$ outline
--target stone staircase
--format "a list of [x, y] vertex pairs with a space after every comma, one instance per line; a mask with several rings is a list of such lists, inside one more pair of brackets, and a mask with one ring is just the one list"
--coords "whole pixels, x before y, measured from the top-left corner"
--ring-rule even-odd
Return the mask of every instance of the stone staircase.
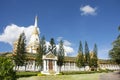
[[55, 71], [51, 70], [49, 70], [50, 75], [55, 75]]

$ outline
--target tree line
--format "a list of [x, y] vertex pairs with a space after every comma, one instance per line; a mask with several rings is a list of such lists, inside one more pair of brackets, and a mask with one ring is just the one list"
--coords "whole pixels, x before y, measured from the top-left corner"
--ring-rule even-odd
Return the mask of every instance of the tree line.
[[[24, 32], [20, 34], [17, 44], [17, 48], [15, 52], [15, 54], [13, 54], [13, 58], [12, 59], [7, 57], [4, 57], [0, 56], [0, 75], [1, 73], [0, 77], [0, 80], [16, 80], [16, 73], [13, 69], [14, 66], [22, 66], [26, 65], [26, 54], [25, 56], [26, 52], [26, 38]], [[55, 42], [53, 38], [51, 38], [49, 48], [48, 46], [48, 50], [47, 50], [45, 37], [43, 36], [40, 41], [39, 48], [37, 52], [36, 59], [36, 65], [41, 66], [42, 66], [42, 55], [44, 55], [48, 53], [46, 52], [51, 52], [58, 57], [58, 60], [57, 65], [61, 68], [62, 64], [63, 66], [64, 58], [64, 50], [63, 43], [62, 39], [59, 43], [59, 48], [57, 52]], [[89, 48], [86, 40], [85, 42], [84, 51], [83, 48], [81, 40], [79, 46], [78, 51], [78, 53], [76, 59], [76, 64], [79, 68], [83, 67], [88, 66], [95, 68], [99, 67], [98, 66], [98, 65], [97, 61], [98, 63], [97, 50], [97, 46], [95, 43], [94, 46], [92, 54], [90, 53]], [[112, 46], [113, 44], [113, 48], [109, 51], [109, 55], [112, 60], [118, 64], [120, 64], [120, 33], [114, 42], [113, 40]], [[120, 32], [120, 27], [118, 29]], [[14, 63], [13, 65], [13, 61], [14, 59]]]
[[[63, 66], [64, 58], [64, 47], [62, 39], [59, 43], [59, 48], [57, 51], [56, 45], [54, 39], [55, 38], [51, 38], [49, 43], [51, 44], [49, 45], [47, 49], [46, 45], [46, 41], [44, 36], [43, 36], [40, 41], [39, 47], [37, 53], [35, 61], [36, 59], [36, 65], [41, 66], [41, 70], [42, 68], [42, 56], [48, 53], [49, 52], [53, 53], [54, 55], [58, 57], [57, 65], [61, 68], [62, 64]], [[83, 48], [81, 40], [80, 42], [78, 52], [78, 54], [76, 60], [76, 64], [79, 68], [83, 67], [88, 66], [92, 68], [97, 68], [98, 66], [98, 61], [97, 50], [97, 46], [95, 43], [94, 46], [92, 53], [90, 53], [89, 48], [86, 40], [85, 42], [84, 51]], [[19, 66], [23, 66], [27, 64], [25, 64], [26, 60], [26, 38], [24, 33], [25, 32], [21, 33], [17, 42], [17, 48], [13, 57], [15, 65], [19, 67]], [[119, 59], [120, 55], [120, 33], [117, 38], [112, 44], [113, 44], [113, 48], [109, 51], [109, 54], [110, 58], [118, 64], [120, 64], [120, 57]], [[120, 32], [120, 27], [118, 29]]]
[[[119, 33], [116, 39], [117, 40], [114, 40], [112, 44], [112, 48], [109, 52], [109, 55], [112, 60], [113, 61], [120, 66], [120, 33]], [[118, 31], [120, 31], [120, 25], [118, 28]]]
[[97, 46], [98, 45], [94, 44], [94, 48], [92, 52], [89, 51], [89, 49], [87, 41], [85, 41], [84, 53], [83, 50], [82, 42], [80, 41], [78, 52], [77, 59], [76, 60], [76, 64], [79, 68], [84, 67], [85, 69], [85, 66], [89, 66], [92, 70], [96, 70], [98, 66], [98, 61], [97, 50]]
[[[59, 43], [59, 48], [57, 49], [54, 39], [55, 38], [51, 38], [49, 42], [50, 45], [47, 48], [46, 43], [46, 41], [44, 36], [43, 36], [40, 41], [40, 42], [37, 52], [35, 61], [37, 66], [41, 67], [40, 68], [40, 70], [42, 70], [43, 66], [42, 56], [48, 53], [49, 52], [53, 53], [54, 55], [58, 57], [57, 64], [59, 67], [61, 72], [61, 68], [64, 62], [64, 53], [65, 55], [63, 42], [61, 39]], [[98, 66], [98, 62], [97, 51], [97, 46], [95, 43], [94, 48], [92, 53], [90, 53], [89, 48], [86, 40], [85, 43], [84, 53], [83, 50], [82, 42], [80, 41], [79, 49], [78, 50], [78, 54], [76, 60], [76, 64], [79, 68], [83, 67], [88, 66], [95, 68], [99, 67]], [[17, 44], [17, 49], [16, 49], [14, 57], [13, 57], [15, 65], [19, 67], [19, 66], [23, 66], [27, 64], [25, 64], [26, 60], [25, 62], [26, 58], [26, 43], [25, 36], [24, 32], [20, 34]]]

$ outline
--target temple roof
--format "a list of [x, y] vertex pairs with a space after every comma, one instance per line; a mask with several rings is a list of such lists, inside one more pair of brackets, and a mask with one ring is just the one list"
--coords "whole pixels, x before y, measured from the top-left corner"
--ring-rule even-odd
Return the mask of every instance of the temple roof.
[[32, 33], [32, 36], [34, 34], [38, 35], [39, 34], [37, 28], [38, 27], [34, 27], [34, 29]]
[[75, 62], [76, 61], [76, 57], [72, 57], [66, 56], [64, 57], [64, 61], [69, 62]]
[[[102, 59], [98, 59], [100, 65], [101, 64], [115, 64], [113, 61], [109, 60]], [[64, 61], [67, 62], [76, 62], [76, 57], [65, 56]], [[28, 60], [35, 60], [36, 58], [36, 54], [34, 54], [26, 53], [27, 59]], [[11, 57], [15, 55], [11, 53], [5, 53], [1, 55], [0, 56], [7, 57]]]

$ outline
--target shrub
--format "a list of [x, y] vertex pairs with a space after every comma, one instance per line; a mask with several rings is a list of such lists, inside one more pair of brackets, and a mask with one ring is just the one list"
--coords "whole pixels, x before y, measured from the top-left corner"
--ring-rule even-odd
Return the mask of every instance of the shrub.
[[104, 70], [100, 69], [99, 71], [65, 71], [61, 72], [62, 75], [66, 75], [77, 74], [88, 74], [95, 73], [99, 73], [106, 72], [104, 73], [113, 72], [113, 70], [107, 70], [109, 69]]
[[17, 78], [22, 77], [27, 77], [34, 76], [38, 76], [36, 75], [40, 72], [32, 72], [26, 71], [28, 72], [24, 72], [20, 71], [22, 72], [17, 72]]
[[37, 76], [47, 76], [44, 74], [38, 73]]
[[0, 57], [0, 80], [16, 80], [16, 73], [13, 69], [14, 66], [12, 60], [8, 58], [4, 57]]
[[112, 72], [115, 70], [103, 69], [99, 69], [99, 71], [100, 73], [105, 72], [105, 73]]
[[66, 75], [77, 74], [89, 74], [97, 72], [95, 71], [65, 71], [60, 73], [64, 74], [62, 75]]

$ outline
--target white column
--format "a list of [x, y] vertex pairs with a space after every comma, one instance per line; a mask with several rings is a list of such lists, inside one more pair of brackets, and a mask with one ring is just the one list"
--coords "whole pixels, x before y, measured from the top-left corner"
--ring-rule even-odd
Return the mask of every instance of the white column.
[[55, 71], [57, 71], [57, 64], [56, 59], [54, 65], [55, 63]]
[[49, 60], [45, 60], [47, 61], [46, 67], [47, 65], [47, 71], [49, 71], [49, 64], [48, 66]]
[[33, 71], [35, 71], [35, 61], [33, 61], [32, 64]]
[[71, 69], [70, 61], [69, 63], [69, 70], [71, 70], [70, 67]]
[[43, 63], [44, 67], [44, 70], [42, 71], [46, 71], [46, 61], [45, 59]]
[[53, 59], [53, 71], [55, 71], [55, 61]]
[[76, 70], [75, 67], [75, 61], [74, 64], [74, 70]]

